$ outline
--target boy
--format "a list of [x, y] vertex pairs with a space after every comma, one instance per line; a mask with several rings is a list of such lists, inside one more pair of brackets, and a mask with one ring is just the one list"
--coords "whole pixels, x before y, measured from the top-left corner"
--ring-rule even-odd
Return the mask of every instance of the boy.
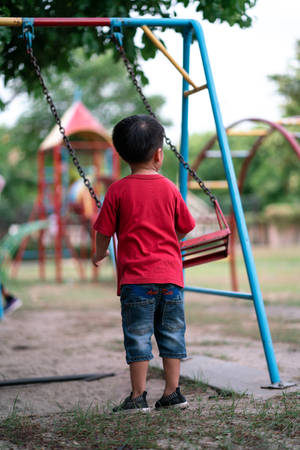
[[165, 388], [161, 399], [156, 402], [155, 407], [159, 408], [173, 406], [183, 408], [187, 407], [187, 403], [178, 386], [180, 373], [180, 359], [186, 357], [186, 353], [184, 337], [185, 327], [183, 297], [183, 284], [182, 262], [179, 241], [194, 228], [195, 223], [175, 185], [169, 180], [158, 173], [163, 163], [163, 145], [164, 129], [155, 118], [144, 115], [136, 115], [125, 118], [116, 125], [113, 131], [113, 143], [120, 156], [129, 164], [131, 171], [130, 175], [112, 184], [106, 194], [102, 208], [94, 225], [96, 232], [96, 252], [92, 260], [96, 266], [107, 254], [107, 250], [111, 236], [116, 232], [118, 239], [117, 267], [118, 275], [118, 293], [121, 297], [122, 323], [127, 362], [130, 367], [130, 373], [132, 392], [115, 411], [149, 410], [146, 398], [146, 379], [149, 360], [153, 358], [151, 344], [151, 337], [154, 333], [163, 362], [165, 381]]

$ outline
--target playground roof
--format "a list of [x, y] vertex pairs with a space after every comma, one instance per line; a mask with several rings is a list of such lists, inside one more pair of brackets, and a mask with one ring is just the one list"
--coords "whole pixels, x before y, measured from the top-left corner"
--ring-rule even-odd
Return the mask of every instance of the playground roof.
[[[73, 135], [75, 134], [82, 138], [95, 141], [96, 140], [106, 141], [111, 147], [112, 143], [110, 136], [101, 123], [97, 121], [83, 104], [79, 100], [71, 105], [63, 115], [61, 121], [63, 127], [67, 136]], [[63, 143], [62, 136], [57, 125], [55, 126], [41, 144], [38, 151], [44, 151], [49, 150], [58, 145]]]

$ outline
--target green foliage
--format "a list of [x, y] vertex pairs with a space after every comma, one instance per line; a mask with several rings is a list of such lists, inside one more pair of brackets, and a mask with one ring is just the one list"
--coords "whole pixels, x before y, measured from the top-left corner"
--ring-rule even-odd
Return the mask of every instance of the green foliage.
[[[300, 161], [294, 151], [279, 133], [274, 132], [263, 144], [258, 150], [249, 167], [244, 185], [242, 198], [245, 210], [262, 210], [267, 205], [271, 203], [298, 202], [300, 197]], [[220, 158], [205, 158], [200, 165], [197, 172], [203, 180], [225, 180], [224, 169]], [[190, 160], [192, 163], [213, 134], [195, 135], [191, 136], [190, 141]], [[249, 136], [229, 136], [229, 145], [232, 151], [237, 150], [249, 150], [257, 138]], [[217, 190], [215, 194], [221, 202], [222, 206], [226, 212], [230, 207], [230, 199], [227, 191]], [[235, 170], [238, 176], [244, 159], [234, 159], [234, 164]], [[216, 142], [214, 149], [219, 148]]]
[[272, 203], [294, 201], [299, 200], [300, 194], [300, 162], [295, 153], [279, 134], [276, 133], [266, 141], [262, 147], [258, 151], [249, 168], [245, 190], [245, 192], [256, 192], [260, 199], [263, 206]]
[[264, 213], [265, 220], [268, 222], [275, 222], [279, 224], [293, 223], [298, 224], [300, 223], [300, 203], [280, 203], [276, 204], [271, 204], [266, 207]]
[[[181, 4], [186, 7], [192, 3], [196, 5], [196, 9], [203, 17], [211, 22], [218, 20], [227, 22], [231, 25], [237, 24], [242, 28], [251, 26], [251, 19], [246, 12], [256, 4], [256, 0], [216, 0], [212, 1], [200, 0], [193, 1], [187, 0], [150, 0], [146, 2], [134, 2], [130, 0], [119, 0], [115, 1], [105, 0], [100, 2], [95, 0], [77, 0], [66, 2], [51, 0], [19, 2], [8, 0], [3, 0], [0, 9], [0, 16], [21, 17], [129, 17], [133, 14], [141, 16], [148, 15], [162, 17], [175, 17], [174, 5]], [[83, 48], [88, 58], [105, 52], [108, 47], [113, 48], [110, 39], [109, 32], [90, 27], [64, 28], [49, 28], [37, 29], [34, 45], [35, 52], [39, 57], [42, 67], [55, 67], [58, 72], [67, 72], [73, 63], [72, 51], [77, 48]], [[30, 92], [38, 87], [34, 76], [28, 65], [24, 63], [25, 55], [24, 44], [19, 40], [20, 28], [0, 27], [0, 71], [4, 74], [5, 84], [20, 78]], [[157, 50], [147, 41], [143, 41], [142, 49], [135, 48], [133, 39], [137, 29], [126, 28], [124, 46], [128, 56], [138, 69], [137, 62], [140, 53], [144, 59], [154, 57]]]
[[296, 56], [293, 62], [290, 66], [287, 74], [281, 75], [274, 75], [270, 76], [270, 79], [276, 82], [278, 87], [278, 91], [284, 99], [283, 110], [284, 115], [290, 116], [299, 115], [300, 107], [300, 39], [296, 44]]
[[[246, 210], [254, 206], [262, 211], [269, 204], [284, 203], [299, 204], [300, 192], [300, 160], [289, 145], [279, 133], [274, 132], [261, 146], [250, 164], [243, 191], [243, 202]], [[284, 99], [283, 114], [289, 116], [299, 116], [300, 108], [300, 40], [296, 45], [296, 54], [287, 74], [281, 75], [273, 75], [269, 78], [277, 83], [278, 90]], [[200, 166], [198, 172], [203, 179], [222, 179], [222, 170], [220, 166], [220, 160], [206, 158]], [[230, 136], [229, 141], [230, 150], [246, 150], [251, 148], [256, 138], [250, 136], [236, 137]], [[208, 140], [209, 135], [204, 142], [202, 137], [193, 136], [190, 141], [192, 160]], [[234, 160], [235, 169], [238, 174], [243, 160]], [[227, 203], [228, 198], [224, 197], [224, 193], [217, 191], [217, 196]], [[299, 131], [299, 127], [290, 127], [290, 131]], [[288, 215], [291, 219], [293, 215], [290, 210]]]

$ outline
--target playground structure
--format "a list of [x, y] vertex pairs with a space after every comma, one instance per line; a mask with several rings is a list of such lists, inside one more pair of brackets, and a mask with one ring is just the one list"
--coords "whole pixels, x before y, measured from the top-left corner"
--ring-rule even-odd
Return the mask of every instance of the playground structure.
[[[300, 160], [300, 145], [297, 140], [300, 136], [298, 132], [292, 132], [286, 129], [285, 125], [300, 125], [300, 117], [285, 118], [275, 122], [259, 118], [250, 118], [242, 119], [233, 123], [226, 128], [226, 132], [228, 136], [253, 136], [255, 139], [249, 151], [243, 150], [237, 150], [231, 152], [232, 157], [244, 158], [242, 164], [237, 181], [240, 194], [242, 194], [248, 169], [258, 150], [268, 137], [269, 137], [275, 132], [279, 132]], [[229, 220], [231, 232], [230, 244], [230, 256], [229, 260], [230, 268], [232, 289], [237, 292], [239, 290], [236, 263], [235, 251], [237, 234], [236, 231], [236, 225], [234, 212], [232, 212]], [[212, 150], [217, 141], [218, 137], [216, 133], [203, 147], [200, 151], [193, 164], [193, 168], [196, 172], [206, 157], [221, 157], [219, 150]], [[236, 129], [238, 125], [249, 122], [264, 127], [245, 130]], [[227, 189], [227, 182], [218, 180], [211, 182], [214, 187], [223, 189]], [[197, 184], [190, 178], [188, 184], [190, 189], [197, 189]]]
[[[41, 144], [37, 153], [38, 175], [38, 194], [29, 221], [49, 219], [49, 227], [38, 232], [38, 254], [40, 279], [44, 280], [46, 276], [46, 261], [49, 252], [45, 250], [47, 240], [49, 248], [54, 240], [55, 275], [57, 283], [63, 280], [63, 272], [62, 268], [64, 252], [64, 245], [77, 264], [80, 279], [85, 279], [85, 272], [82, 262], [82, 258], [87, 257], [87, 252], [93, 249], [94, 233], [92, 224], [98, 209], [81, 179], [71, 182], [70, 177], [69, 156], [63, 144], [61, 135], [56, 125]], [[73, 146], [82, 157], [86, 167], [90, 168], [90, 175], [94, 182], [95, 190], [99, 195], [103, 195], [110, 184], [120, 177], [119, 157], [113, 147], [110, 136], [101, 124], [97, 121], [80, 101], [76, 101], [63, 115], [62, 122], [66, 135], [70, 137]], [[25, 251], [29, 239], [28, 235], [22, 242], [13, 264], [13, 276], [17, 276], [17, 271]], [[95, 279], [97, 275], [96, 266], [93, 273]], [[45, 161], [52, 165], [46, 167]], [[75, 249], [79, 247], [79, 253]]]
[[[207, 89], [209, 94], [213, 114], [224, 167], [233, 209], [234, 216], [241, 244], [251, 292], [245, 293], [186, 286], [185, 290], [189, 291], [244, 299], [253, 301], [270, 377], [271, 383], [268, 387], [281, 389], [290, 385], [281, 381], [276, 361], [270, 332], [249, 239], [238, 187], [226, 134], [218, 102], [204, 37], [200, 24], [196, 20], [178, 19], [140, 18], [38, 18], [34, 19], [10, 18], [1, 18], [0, 25], [8, 26], [23, 26], [23, 35], [26, 40], [28, 52], [31, 60], [58, 125], [60, 125], [55, 108], [42, 79], [36, 59], [31, 48], [33, 36], [33, 26], [90, 26], [97, 27], [110, 26], [112, 36], [122, 57], [122, 44], [123, 32], [128, 28], [141, 27], [154, 44], [160, 49], [183, 76], [182, 91], [182, 112], [181, 145], [180, 156], [176, 155], [180, 161], [180, 188], [183, 198], [186, 199], [188, 186], [188, 174], [187, 169], [191, 175], [193, 172], [187, 163], [188, 157], [188, 116], [189, 96]], [[164, 46], [158, 43], [149, 27], [165, 27], [180, 30], [183, 36], [183, 67], [179, 66], [168, 53]], [[205, 76], [205, 83], [199, 86], [192, 81], [189, 76], [190, 56], [190, 49], [193, 34], [198, 43]], [[64, 130], [59, 129], [66, 143]], [[67, 145], [70, 152], [72, 155], [72, 147]], [[166, 142], [170, 144], [172, 150], [172, 145], [166, 137]], [[94, 192], [87, 183], [92, 195]], [[136, 81], [133, 74], [132, 80]], [[197, 175], [192, 175], [197, 180]], [[84, 173], [82, 177], [86, 180]], [[188, 90], [191, 84], [192, 89]], [[60, 179], [58, 183], [60, 187]]]

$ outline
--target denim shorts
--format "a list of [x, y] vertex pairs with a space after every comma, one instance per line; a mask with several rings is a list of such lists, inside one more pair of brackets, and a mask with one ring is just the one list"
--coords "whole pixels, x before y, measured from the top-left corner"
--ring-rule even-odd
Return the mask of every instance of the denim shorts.
[[173, 284], [128, 284], [121, 287], [121, 301], [122, 323], [124, 338], [124, 344], [126, 352], [126, 360], [128, 364], [132, 362], [149, 360], [153, 358], [151, 340], [154, 333], [159, 350], [159, 356], [169, 358], [176, 358], [180, 359], [186, 357], [186, 352], [184, 335], [186, 327], [184, 313], [183, 288]]

